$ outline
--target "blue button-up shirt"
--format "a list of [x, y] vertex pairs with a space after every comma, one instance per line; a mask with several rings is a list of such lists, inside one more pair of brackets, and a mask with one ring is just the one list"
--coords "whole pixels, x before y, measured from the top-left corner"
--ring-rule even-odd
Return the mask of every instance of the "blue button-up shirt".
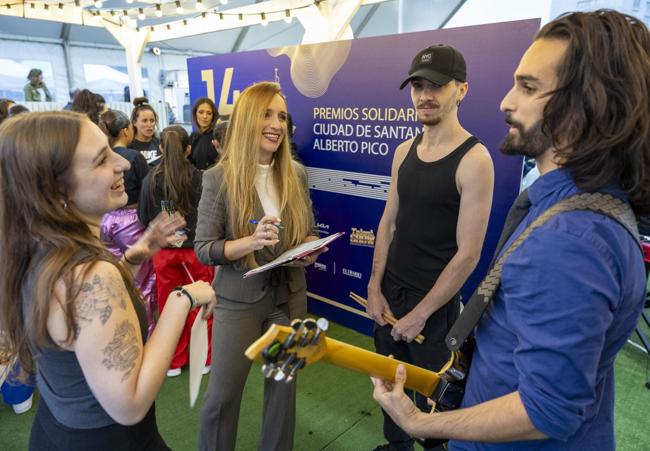
[[[529, 236], [504, 264], [501, 285], [477, 328], [477, 344], [462, 407], [469, 407], [518, 390], [526, 411], [534, 426], [551, 439], [494, 444], [451, 441], [450, 450], [615, 450], [613, 421], [614, 395], [613, 366], [616, 354], [634, 330], [644, 302], [646, 285], [642, 256], [637, 243], [624, 227], [610, 218], [593, 212], [574, 211], [557, 215]], [[566, 169], [557, 169], [542, 176], [528, 189], [532, 207], [503, 250], [536, 218], [555, 203], [579, 191]], [[611, 194], [620, 195], [616, 190], [608, 190]]]

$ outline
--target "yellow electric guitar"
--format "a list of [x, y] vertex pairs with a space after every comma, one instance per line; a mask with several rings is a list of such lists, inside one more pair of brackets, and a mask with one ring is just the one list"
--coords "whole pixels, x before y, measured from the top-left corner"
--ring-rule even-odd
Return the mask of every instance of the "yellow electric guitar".
[[[312, 319], [295, 320], [290, 327], [273, 324], [266, 333], [256, 341], [244, 352], [250, 360], [261, 359], [263, 363], [262, 370], [265, 377], [281, 382], [291, 382], [301, 368], [320, 360], [348, 369], [388, 381], [393, 381], [398, 363], [404, 364], [407, 374], [405, 386], [435, 400], [437, 411], [451, 410], [458, 407], [462, 398], [474, 344], [470, 339], [459, 351], [453, 352], [449, 361], [437, 372], [432, 371], [390, 358], [325, 336], [329, 324], [326, 319], [321, 318], [316, 321]], [[432, 446], [443, 441], [427, 441], [427, 446]]]

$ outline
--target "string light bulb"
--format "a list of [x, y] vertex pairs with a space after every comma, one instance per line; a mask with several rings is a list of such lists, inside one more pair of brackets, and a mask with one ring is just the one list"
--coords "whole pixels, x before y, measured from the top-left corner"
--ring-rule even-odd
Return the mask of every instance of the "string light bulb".
[[262, 26], [266, 26], [268, 25], [268, 21], [264, 12], [262, 12], [261, 15], [261, 19], [260, 23]]
[[185, 18], [182, 22], [184, 26], [187, 26], [188, 23], [186, 19]]
[[81, 5], [80, 0], [75, 0], [74, 3], [74, 8], [75, 12], [79, 13], [83, 10], [82, 9]]
[[43, 7], [43, 16], [49, 16], [49, 6], [48, 4], [44, 4]]
[[99, 9], [102, 8], [103, 4], [104, 3], [100, 0], [96, 0], [94, 3], [95, 8]]
[[156, 4], [155, 12], [155, 16], [159, 18], [163, 16], [162, 9], [161, 11], [161, 6], [160, 4]]
[[138, 8], [138, 14], [137, 16], [140, 21], [141, 19], [141, 21], [146, 19], [146, 16], [143, 10], [143, 8]]
[[126, 3], [131, 4], [132, 4], [134, 0], [126, 0]]
[[285, 17], [284, 19], [285, 23], [290, 24], [292, 21], [292, 17], [289, 9], [286, 9], [285, 12]]
[[182, 7], [180, 0], [179, 2], [178, 0], [174, 3], [176, 4], [176, 11], [178, 14], [182, 14], [184, 11], [183, 5]]
[[128, 18], [128, 12], [125, 8], [125, 10], [123, 10], [123, 17]]
[[203, 4], [202, 1], [203, 0], [196, 0], [196, 3], [195, 7], [197, 11], [203, 11], [205, 9]]
[[8, 2], [6, 5], [6, 13], [12, 15], [13, 15], [13, 10], [10, 4]]
[[228, 0], [220, 0], [220, 2], [222, 5], [226, 5], [228, 2]]

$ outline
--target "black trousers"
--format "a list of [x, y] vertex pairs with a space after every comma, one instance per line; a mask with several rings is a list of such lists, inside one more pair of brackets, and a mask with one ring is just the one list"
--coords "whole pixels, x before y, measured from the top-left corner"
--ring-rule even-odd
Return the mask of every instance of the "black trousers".
[[[451, 355], [444, 342], [445, 337], [451, 327], [459, 316], [460, 296], [457, 295], [427, 319], [424, 329], [420, 332], [425, 338], [423, 344], [419, 344], [414, 341], [410, 343], [403, 341], [394, 341], [390, 333], [393, 326], [388, 325], [375, 327], [374, 333], [375, 345], [377, 352], [384, 355], [393, 355], [395, 359], [403, 361], [437, 372], [449, 359]], [[426, 293], [409, 289], [401, 285], [387, 273], [382, 280], [382, 292], [386, 298], [391, 310], [396, 318], [400, 319], [412, 310], [422, 299]], [[384, 416], [384, 435], [388, 443], [409, 445], [413, 441], [410, 436], [400, 429], [382, 409]], [[407, 396], [414, 398], [419, 410], [430, 411], [426, 397], [417, 393], [407, 390]]]

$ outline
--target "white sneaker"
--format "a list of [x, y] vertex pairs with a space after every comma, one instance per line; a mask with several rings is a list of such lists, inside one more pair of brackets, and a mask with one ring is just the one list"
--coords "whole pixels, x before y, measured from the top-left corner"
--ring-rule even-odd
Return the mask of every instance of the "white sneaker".
[[202, 374], [205, 375], [209, 373], [210, 373], [211, 369], [211, 365], [206, 365], [202, 370]]
[[169, 369], [166, 374], [168, 378], [169, 377], [176, 377], [180, 375], [182, 371], [181, 368], [172, 368], [174, 369]]
[[16, 404], [12, 405], [13, 409], [16, 414], [22, 414], [27, 412], [31, 409], [33, 400], [33, 393], [28, 399], [18, 404]]

